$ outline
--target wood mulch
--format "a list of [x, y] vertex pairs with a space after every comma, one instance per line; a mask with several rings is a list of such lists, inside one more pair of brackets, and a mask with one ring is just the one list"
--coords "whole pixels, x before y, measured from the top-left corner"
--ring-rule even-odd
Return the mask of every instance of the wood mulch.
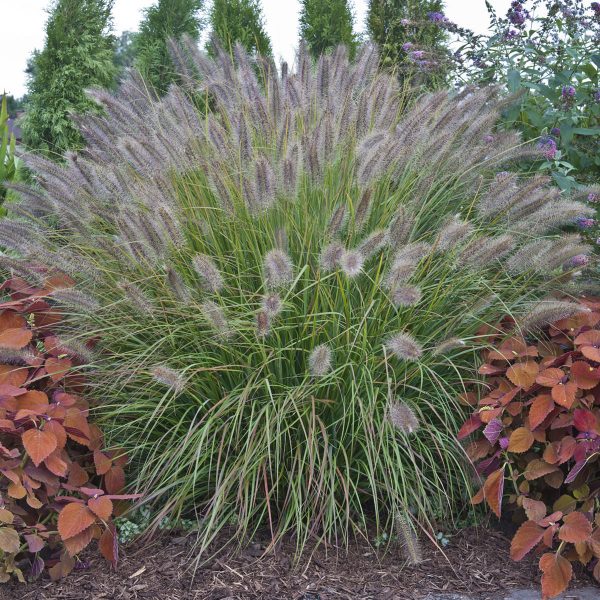
[[[268, 543], [256, 542], [238, 554], [224, 552], [200, 568], [193, 577], [189, 562], [190, 539], [172, 534], [147, 543], [140, 542], [124, 549], [117, 572], [112, 572], [102, 560], [90, 554], [88, 563], [83, 564], [66, 579], [56, 583], [44, 580], [23, 585], [11, 583], [0, 588], [0, 597], [4, 600], [193, 600], [409, 600], [449, 598], [451, 593], [462, 594], [477, 600], [501, 599], [504, 591], [519, 588], [530, 588], [540, 585], [535, 557], [514, 564], [508, 556], [509, 541], [502, 533], [485, 529], [468, 528], [452, 536], [443, 554], [431, 544], [423, 547], [423, 562], [416, 567], [406, 566], [398, 548], [392, 548], [385, 552], [376, 550], [367, 542], [353, 544], [348, 552], [319, 548], [313, 554], [293, 564], [293, 545], [291, 541], [283, 544], [267, 556], [261, 556]], [[581, 572], [574, 585], [590, 585], [590, 579]]]

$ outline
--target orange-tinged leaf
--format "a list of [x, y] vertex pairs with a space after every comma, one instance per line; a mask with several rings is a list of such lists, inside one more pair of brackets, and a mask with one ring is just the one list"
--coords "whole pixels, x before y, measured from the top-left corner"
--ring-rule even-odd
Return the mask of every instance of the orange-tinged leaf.
[[53, 433], [45, 430], [29, 429], [22, 435], [22, 441], [25, 449], [36, 467], [40, 465], [57, 447], [57, 440]]
[[75, 487], [80, 487], [84, 485], [89, 481], [89, 477], [86, 471], [76, 462], [73, 462], [69, 470], [68, 484]]
[[540, 558], [539, 567], [543, 571], [542, 580], [542, 594], [547, 598], [555, 597], [565, 591], [572, 577], [572, 565], [565, 557], [552, 553], [546, 553]]
[[24, 498], [27, 494], [25, 487], [21, 484], [12, 482], [8, 485], [7, 492], [9, 496], [16, 499], [20, 499]]
[[510, 555], [513, 560], [519, 561], [536, 546], [542, 539], [546, 530], [533, 521], [529, 520], [522, 524], [517, 531], [514, 536], [511, 543]]
[[501, 516], [501, 508], [504, 484], [504, 467], [503, 467], [491, 473], [486, 480], [482, 489], [486, 501], [494, 513], [499, 517]]
[[61, 557], [60, 562], [48, 569], [48, 571], [52, 581], [56, 581], [69, 575], [73, 569], [75, 565], [75, 560], [65, 551]]
[[63, 459], [59, 451], [56, 451], [49, 456], [45, 459], [44, 463], [49, 471], [55, 475], [59, 477], [66, 477], [69, 471], [69, 466], [67, 462]]
[[36, 390], [30, 390], [17, 398], [17, 405], [19, 410], [29, 410], [38, 415], [45, 414], [49, 406], [48, 396], [44, 392]]
[[506, 375], [513, 384], [527, 390], [535, 383], [539, 370], [539, 365], [534, 361], [525, 361], [527, 362], [517, 363], [513, 365], [507, 370]]
[[592, 533], [592, 525], [582, 513], [578, 512], [573, 512], [563, 517], [563, 524], [559, 531], [558, 538], [566, 542], [575, 543], [587, 541]]
[[531, 521], [539, 521], [545, 517], [547, 512], [547, 508], [545, 503], [541, 501], [529, 498], [524, 498], [522, 504], [528, 519]]
[[113, 524], [102, 533], [99, 542], [99, 549], [106, 560], [114, 567], [115, 569], [118, 561], [118, 542], [116, 532]]
[[105, 522], [109, 520], [112, 514], [113, 510], [113, 504], [109, 497], [104, 496], [100, 496], [95, 498], [90, 498], [88, 502], [88, 506], [93, 513]]
[[72, 556], [74, 556], [80, 552], [89, 545], [93, 538], [94, 531], [94, 527], [92, 526], [79, 533], [67, 539], [63, 539], [63, 543], [68, 553]]
[[573, 382], [568, 382], [565, 384], [561, 383], [552, 388], [551, 395], [554, 401], [558, 404], [566, 408], [570, 408], [575, 400], [577, 391], [577, 385]]
[[552, 387], [559, 384], [562, 380], [565, 375], [564, 371], [558, 368], [549, 368], [540, 372], [537, 376], [535, 381], [540, 385], [547, 387]]
[[123, 468], [117, 465], [113, 465], [110, 470], [106, 473], [105, 478], [105, 483], [106, 491], [110, 494], [118, 494], [122, 492], [125, 486], [125, 474]]
[[61, 380], [69, 370], [72, 366], [71, 360], [64, 358], [57, 358], [51, 357], [45, 360], [45, 368], [52, 381], [56, 382]]
[[15, 554], [19, 552], [20, 548], [20, 538], [18, 532], [14, 528], [10, 527], [0, 527], [0, 549], [5, 552], [9, 554]]
[[110, 469], [112, 465], [112, 460], [107, 456], [99, 450], [95, 450], [93, 455], [95, 467], [98, 475], [103, 475], [107, 473]]
[[508, 452], [522, 453], [525, 452], [531, 447], [534, 442], [534, 437], [529, 429], [524, 427], [520, 427], [513, 431], [509, 439]]
[[593, 346], [584, 346], [580, 348], [583, 355], [590, 360], [597, 362], [600, 362], [600, 348]]
[[62, 426], [58, 421], [54, 420], [50, 420], [44, 425], [44, 430], [49, 431], [54, 434], [57, 440], [57, 447], [60, 449], [64, 448], [66, 444], [67, 438], [66, 432]]
[[66, 416], [63, 422], [63, 426], [69, 437], [75, 441], [85, 446], [88, 446], [90, 435], [89, 425], [85, 417], [78, 408], [68, 408]]
[[74, 537], [86, 529], [91, 527], [95, 522], [95, 515], [90, 511], [86, 505], [76, 502], [72, 502], [64, 506], [59, 514], [58, 521], [58, 530], [61, 537], [64, 540]]
[[552, 465], [541, 459], [534, 459], [528, 463], [524, 471], [525, 478], [529, 481], [534, 480], [547, 475], [554, 472], [559, 471], [558, 467], [556, 465]]
[[554, 408], [554, 402], [550, 395], [544, 394], [536, 397], [531, 405], [529, 413], [529, 422], [531, 429], [535, 429], [541, 424]]
[[8, 329], [0, 333], [0, 347], [2, 348], [18, 350], [26, 346], [31, 341], [33, 334], [31, 330], [27, 329]]
[[15, 312], [11, 310], [4, 310], [0, 315], [0, 332], [9, 329], [16, 329], [25, 328], [27, 325], [27, 321], [21, 316]]
[[0, 364], [0, 384], [6, 384], [14, 386], [18, 388], [22, 386], [25, 382], [29, 372], [27, 367], [19, 367], [12, 365]]
[[600, 369], [591, 367], [586, 361], [575, 361], [571, 367], [571, 377], [579, 389], [592, 389], [600, 383]]

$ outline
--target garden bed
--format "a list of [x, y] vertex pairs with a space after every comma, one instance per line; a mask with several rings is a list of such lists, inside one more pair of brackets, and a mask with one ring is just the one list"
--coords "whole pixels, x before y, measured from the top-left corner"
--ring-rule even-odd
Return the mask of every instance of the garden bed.
[[[189, 540], [175, 535], [165, 536], [149, 544], [139, 543], [124, 549], [116, 576], [93, 552], [86, 568], [75, 571], [65, 580], [55, 583], [46, 580], [26, 585], [11, 584], [3, 589], [5, 600], [75, 600], [88, 599], [235, 600], [394, 600], [450, 598], [452, 593], [475, 599], [498, 599], [513, 589], [539, 587], [539, 576], [535, 557], [515, 564], [508, 556], [509, 543], [502, 533], [470, 527], [451, 537], [445, 552], [448, 560], [430, 544], [423, 548], [423, 562], [417, 567], [402, 567], [403, 561], [396, 548], [386, 553], [376, 551], [367, 543], [353, 545], [348, 555], [320, 549], [315, 552], [311, 561], [307, 556], [296, 568], [292, 563], [293, 546], [291, 542], [283, 544], [277, 552], [259, 560], [265, 545], [256, 543], [237, 556], [225, 552], [199, 570], [193, 581], [186, 558]], [[590, 579], [581, 573], [573, 586], [590, 584]]]

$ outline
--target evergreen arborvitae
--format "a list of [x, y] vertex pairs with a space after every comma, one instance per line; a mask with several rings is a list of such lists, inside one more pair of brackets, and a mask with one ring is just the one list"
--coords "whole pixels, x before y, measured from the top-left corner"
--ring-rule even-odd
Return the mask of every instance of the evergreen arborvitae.
[[186, 35], [195, 40], [199, 40], [202, 23], [199, 13], [204, 4], [203, 0], [159, 0], [156, 4], [146, 9], [144, 18], [140, 26], [139, 33], [135, 36], [134, 47], [136, 56], [135, 65], [149, 85], [160, 94], [164, 93], [177, 78], [168, 48], [168, 40], [172, 38], [177, 40]]
[[[252, 55], [270, 56], [272, 52], [270, 40], [264, 28], [264, 21], [260, 0], [214, 0], [210, 16], [213, 36], [230, 54], [238, 41]], [[209, 52], [213, 52], [209, 44]]]
[[443, 0], [370, 0], [367, 18], [367, 27], [370, 37], [380, 48], [383, 65], [396, 69], [402, 74], [419, 72], [421, 82], [428, 84], [443, 80], [447, 62], [446, 33], [443, 14], [444, 4]]
[[85, 89], [92, 87], [109, 87], [114, 84], [116, 69], [113, 61], [115, 40], [111, 32], [112, 24], [111, 13], [113, 0], [55, 0], [50, 10], [50, 15], [46, 25], [46, 40], [43, 50], [35, 53], [29, 65], [28, 100], [22, 126], [24, 143], [30, 148], [50, 154], [61, 154], [70, 149], [81, 147], [82, 138], [70, 118], [72, 113], [99, 112], [99, 107], [86, 96]]
[[348, 0], [302, 0], [302, 9], [300, 19], [300, 36], [307, 44], [312, 56], [316, 58], [323, 53], [341, 44], [348, 46], [352, 57], [355, 53], [357, 45], [357, 38], [353, 31], [353, 16]]

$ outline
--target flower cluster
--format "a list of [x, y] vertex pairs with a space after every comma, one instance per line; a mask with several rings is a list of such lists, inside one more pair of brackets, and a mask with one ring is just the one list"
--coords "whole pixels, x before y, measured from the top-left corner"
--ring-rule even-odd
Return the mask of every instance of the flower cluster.
[[525, 23], [529, 15], [528, 11], [524, 8], [522, 3], [517, 1], [513, 1], [509, 10], [507, 14], [508, 19], [514, 26], [518, 27], [522, 27]]

